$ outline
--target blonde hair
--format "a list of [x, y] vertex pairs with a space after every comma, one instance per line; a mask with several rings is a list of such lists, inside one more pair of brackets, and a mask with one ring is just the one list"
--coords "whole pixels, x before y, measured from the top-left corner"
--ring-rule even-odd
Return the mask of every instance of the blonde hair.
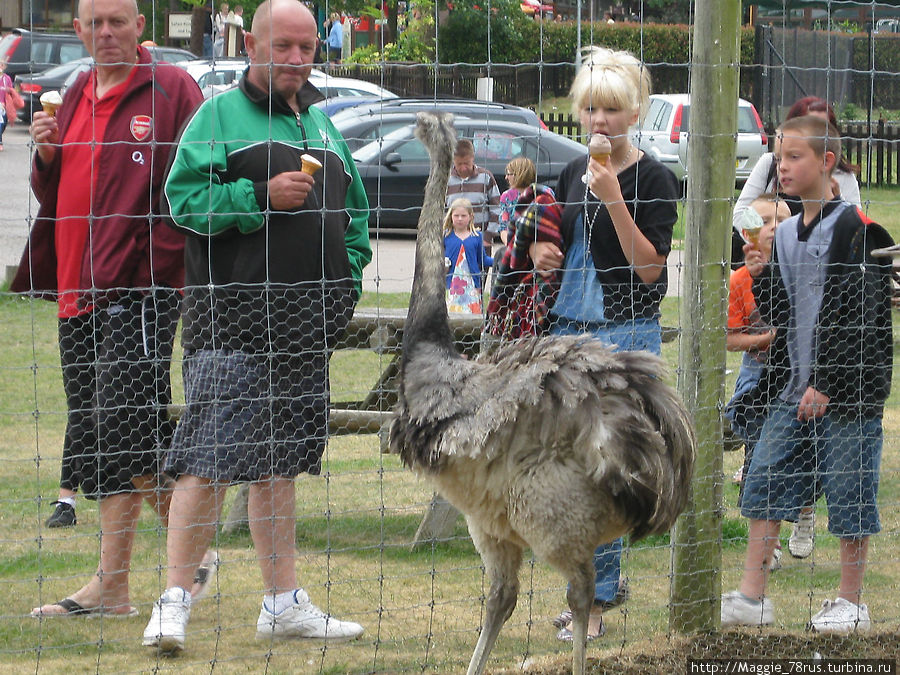
[[523, 157], [516, 157], [509, 162], [506, 167], [506, 173], [511, 175], [512, 179], [509, 184], [510, 187], [523, 189], [536, 181], [536, 170], [533, 162], [529, 158]]
[[478, 231], [474, 223], [474, 209], [470, 199], [460, 197], [453, 200], [447, 211], [443, 221], [443, 232], [445, 236], [453, 231], [452, 218], [453, 211], [458, 208], [465, 208], [469, 215], [469, 231], [474, 234]]
[[751, 202], [750, 207], [758, 212], [757, 205], [770, 204], [774, 205], [776, 222], [778, 222], [778, 210], [781, 206], [788, 210], [788, 215], [790, 215], [790, 208], [783, 196], [773, 192], [768, 192], [760, 195]]
[[629, 52], [612, 50], [604, 47], [589, 46], [582, 49], [582, 62], [570, 90], [574, 114], [578, 116], [582, 110], [604, 108], [610, 108], [638, 112], [641, 120], [646, 113], [651, 89], [651, 78], [647, 67]]

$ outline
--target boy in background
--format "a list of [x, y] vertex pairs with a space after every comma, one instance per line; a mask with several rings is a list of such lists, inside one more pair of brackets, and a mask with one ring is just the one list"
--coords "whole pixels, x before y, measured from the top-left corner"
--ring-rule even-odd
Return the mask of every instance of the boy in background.
[[[761, 320], [752, 291], [753, 280], [745, 265], [731, 272], [729, 288], [729, 309], [726, 339], [726, 350], [744, 352], [733, 395], [724, 412], [734, 438], [740, 440], [744, 448], [744, 461], [733, 477], [733, 483], [741, 484], [750, 462], [765, 416], [763, 411], [745, 403], [745, 398], [751, 395], [762, 374], [774, 331]], [[766, 193], [755, 199], [741, 215], [742, 230], [745, 240], [762, 252], [766, 261], [770, 259], [776, 226], [791, 215], [787, 204], [774, 193]], [[774, 571], [781, 568], [782, 547], [777, 540], [769, 564], [769, 570]], [[805, 511], [812, 512], [812, 507], [805, 507]]]
[[810, 619], [810, 630], [836, 634], [871, 628], [868, 607], [860, 601], [870, 536], [881, 531], [876, 501], [883, 432], [883, 407], [890, 390], [892, 357], [890, 266], [873, 259], [871, 250], [890, 245], [891, 238], [881, 226], [867, 221], [855, 207], [834, 197], [830, 177], [841, 150], [839, 133], [824, 119], [808, 116], [788, 120], [782, 128], [778, 178], [786, 194], [800, 197], [803, 209], [776, 229], [771, 262], [767, 263], [762, 252], [748, 244], [743, 249], [761, 319], [775, 330], [767, 362], [757, 391], [768, 409], [744, 484], [741, 514], [750, 519], [748, 546], [740, 589], [722, 595], [721, 625], [764, 625], [774, 623], [773, 601], [764, 596], [769, 567], [781, 520], [796, 520], [801, 505], [810, 503], [820, 480], [828, 505], [829, 531], [840, 539], [840, 586], [836, 600], [825, 600], [821, 610]]

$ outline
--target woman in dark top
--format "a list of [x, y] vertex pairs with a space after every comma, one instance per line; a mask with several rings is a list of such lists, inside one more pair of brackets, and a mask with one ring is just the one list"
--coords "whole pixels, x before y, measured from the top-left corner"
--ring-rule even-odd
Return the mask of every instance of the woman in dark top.
[[[538, 270], [562, 269], [560, 290], [551, 312], [551, 334], [589, 334], [622, 350], [645, 350], [659, 354], [661, 349], [659, 305], [667, 290], [666, 258], [670, 250], [673, 227], [677, 217], [678, 188], [673, 173], [632, 144], [628, 132], [646, 109], [651, 83], [646, 67], [629, 53], [593, 47], [586, 50], [584, 62], [572, 86], [573, 106], [587, 138], [598, 133], [608, 138], [610, 155], [597, 159], [587, 154], [569, 163], [559, 177], [556, 194], [564, 209], [561, 226], [563, 248], [547, 242], [533, 243], [530, 252]], [[597, 573], [595, 597], [588, 629], [588, 637], [598, 637], [604, 633], [601, 611], [624, 601], [628, 588], [620, 577], [621, 539], [597, 549], [594, 562]], [[562, 613], [554, 623], [560, 627], [558, 639], [572, 640], [568, 613]]]

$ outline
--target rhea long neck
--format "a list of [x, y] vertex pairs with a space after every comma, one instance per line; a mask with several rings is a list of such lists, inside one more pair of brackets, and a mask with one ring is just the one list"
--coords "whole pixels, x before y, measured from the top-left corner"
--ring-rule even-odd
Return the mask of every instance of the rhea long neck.
[[429, 343], [437, 345], [448, 352], [455, 353], [447, 314], [442, 223], [447, 185], [452, 159], [451, 148], [428, 148], [432, 155], [432, 166], [426, 186], [422, 210], [418, 227], [414, 274], [409, 309], [403, 341], [403, 363], [407, 362], [412, 353], [412, 348], [418, 344]]

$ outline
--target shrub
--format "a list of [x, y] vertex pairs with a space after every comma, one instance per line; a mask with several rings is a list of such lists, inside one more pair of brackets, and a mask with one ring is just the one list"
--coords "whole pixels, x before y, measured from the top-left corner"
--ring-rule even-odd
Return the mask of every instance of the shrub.
[[518, 0], [492, 0], [490, 22], [487, 10], [473, 0], [454, 1], [454, 9], [450, 13], [446, 22], [441, 25], [438, 34], [438, 54], [441, 63], [492, 63], [515, 64], [537, 61], [540, 45], [537, 32], [539, 25], [520, 10]]

